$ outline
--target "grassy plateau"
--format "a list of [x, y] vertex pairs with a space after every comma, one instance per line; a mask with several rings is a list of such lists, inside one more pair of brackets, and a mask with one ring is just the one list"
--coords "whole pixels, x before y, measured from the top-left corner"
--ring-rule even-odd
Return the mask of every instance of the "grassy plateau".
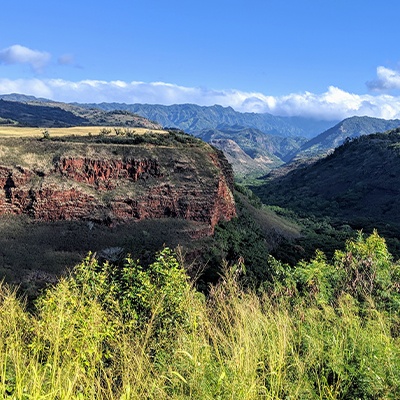
[[[75, 135], [79, 136], [92, 134], [97, 135], [101, 132], [110, 131], [110, 135], [115, 135], [115, 129], [119, 129], [111, 126], [88, 126], [66, 127], [41, 128], [33, 127], [7, 126], [0, 126], [0, 138], [5, 137], [43, 137], [44, 132], [47, 131], [52, 136], [70, 136]], [[148, 128], [135, 127], [128, 130], [139, 135], [149, 132]], [[163, 130], [151, 130], [151, 132], [158, 133], [167, 133]], [[121, 132], [124, 132], [124, 128], [119, 128]]]

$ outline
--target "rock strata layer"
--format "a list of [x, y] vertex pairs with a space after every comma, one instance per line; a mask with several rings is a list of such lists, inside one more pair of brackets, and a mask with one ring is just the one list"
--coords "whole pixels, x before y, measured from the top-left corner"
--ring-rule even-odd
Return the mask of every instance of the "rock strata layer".
[[25, 143], [22, 147], [21, 143], [13, 151], [18, 153], [22, 161], [20, 165], [13, 165], [4, 158], [0, 157], [0, 215], [9, 214], [26, 214], [35, 219], [46, 221], [67, 220], [90, 220], [95, 222], [111, 224], [132, 220], [138, 220], [158, 218], [179, 218], [204, 223], [206, 228], [198, 231], [196, 235], [209, 235], [213, 233], [215, 225], [221, 220], [229, 220], [236, 215], [235, 205], [232, 193], [233, 189], [233, 172], [222, 153], [207, 145], [177, 148], [128, 146], [77, 146], [66, 143], [56, 149], [43, 143], [35, 144], [33, 151]]

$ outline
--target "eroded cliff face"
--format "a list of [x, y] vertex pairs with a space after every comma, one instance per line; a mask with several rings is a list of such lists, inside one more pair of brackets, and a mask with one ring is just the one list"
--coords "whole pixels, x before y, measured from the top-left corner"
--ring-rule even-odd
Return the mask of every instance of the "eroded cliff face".
[[136, 182], [147, 174], [153, 177], [160, 178], [162, 174], [157, 160], [146, 159], [142, 160], [128, 160], [124, 161], [120, 160], [106, 160], [87, 158], [63, 158], [56, 164], [55, 171], [68, 178], [81, 183], [86, 183], [91, 185], [95, 185], [98, 189], [110, 189], [114, 187], [113, 181], [124, 179]]
[[68, 144], [58, 145], [56, 150], [45, 143], [39, 145], [35, 143], [34, 154], [20, 159], [35, 159], [34, 163], [17, 166], [10, 163], [0, 157], [0, 214], [26, 214], [35, 219], [46, 221], [65, 220], [89, 220], [101, 223], [113, 224], [131, 220], [138, 220], [158, 218], [179, 218], [200, 222], [204, 227], [196, 231], [195, 236], [211, 235], [215, 226], [221, 220], [229, 220], [236, 215], [235, 205], [232, 193], [233, 187], [233, 175], [232, 170], [223, 155], [208, 145], [194, 146], [190, 148], [122, 146], [77, 146]]

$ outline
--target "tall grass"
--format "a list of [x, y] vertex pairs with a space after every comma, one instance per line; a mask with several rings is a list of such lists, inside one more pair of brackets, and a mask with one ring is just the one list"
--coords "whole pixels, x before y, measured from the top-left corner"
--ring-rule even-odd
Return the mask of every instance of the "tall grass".
[[309, 297], [271, 296], [269, 291], [259, 292], [241, 288], [235, 269], [227, 269], [218, 285], [211, 287], [207, 298], [189, 286], [181, 299], [184, 318], [178, 323], [169, 320], [168, 325], [160, 325], [159, 316], [166, 316], [165, 289], [160, 297], [154, 292], [150, 303], [151, 313], [145, 324], [133, 320], [127, 321], [117, 303], [113, 309], [111, 297], [106, 308], [89, 284], [104, 278], [104, 273], [78, 286], [73, 276], [62, 280], [38, 301], [35, 313], [28, 313], [24, 304], [6, 284], [0, 284], [0, 398], [11, 399], [279, 399], [400, 399], [400, 352], [398, 316], [376, 306], [373, 298], [367, 296], [362, 304], [348, 293], [343, 293], [332, 303], [311, 302]]

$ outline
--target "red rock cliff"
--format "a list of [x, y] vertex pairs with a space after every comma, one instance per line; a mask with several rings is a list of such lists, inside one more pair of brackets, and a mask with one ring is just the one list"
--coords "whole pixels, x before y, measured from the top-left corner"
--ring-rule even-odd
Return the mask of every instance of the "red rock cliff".
[[65, 154], [53, 158], [52, 164], [41, 170], [33, 168], [3, 165], [0, 157], [0, 214], [28, 214], [33, 218], [47, 221], [83, 219], [106, 223], [116, 223], [131, 219], [170, 218], [180, 218], [200, 222], [209, 227], [202, 233], [212, 235], [215, 225], [221, 220], [229, 220], [236, 215], [235, 205], [232, 193], [233, 187], [233, 175], [232, 170], [222, 154], [209, 147], [185, 149], [154, 148], [150, 151], [132, 146], [124, 147], [124, 154], [118, 154], [119, 148], [114, 149], [114, 156], [100, 157], [79, 154], [72, 156]]

